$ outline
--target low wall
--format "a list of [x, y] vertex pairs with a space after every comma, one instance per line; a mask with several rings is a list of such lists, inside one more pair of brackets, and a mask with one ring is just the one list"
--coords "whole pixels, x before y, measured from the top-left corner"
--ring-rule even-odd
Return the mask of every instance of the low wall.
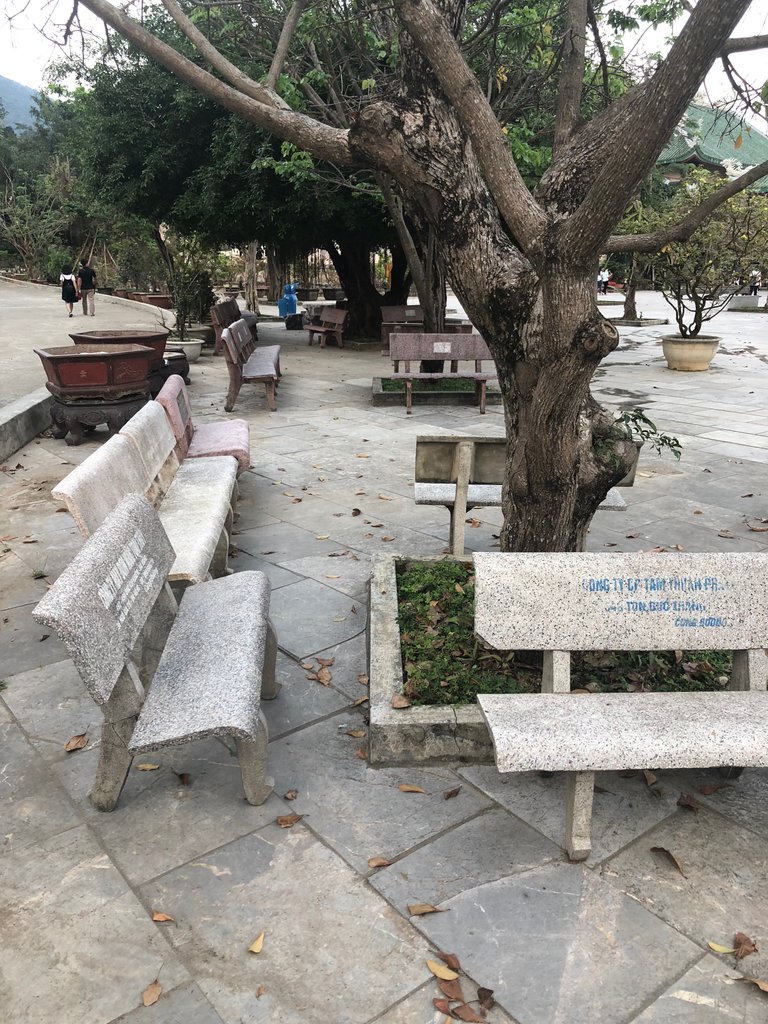
[[0, 462], [3, 462], [44, 430], [52, 425], [51, 409], [52, 397], [44, 386], [9, 403], [0, 409]]

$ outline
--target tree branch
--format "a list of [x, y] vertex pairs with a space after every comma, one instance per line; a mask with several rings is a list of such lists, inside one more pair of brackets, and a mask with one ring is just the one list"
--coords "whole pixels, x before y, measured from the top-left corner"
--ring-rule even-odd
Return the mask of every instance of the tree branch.
[[737, 38], [728, 40], [721, 49], [721, 53], [728, 54], [749, 51], [759, 49], [768, 48], [768, 35], [761, 35], [757, 36]]
[[599, 28], [592, 3], [588, 2], [588, 21], [599, 56], [604, 100], [604, 106], [607, 107], [610, 103], [610, 84], [608, 63], [604, 46], [599, 32]]
[[162, 0], [163, 5], [184, 34], [212, 68], [218, 72], [240, 92], [264, 104], [287, 110], [290, 106], [270, 87], [262, 86], [246, 75], [226, 58], [198, 29], [182, 10], [176, 0]]
[[265, 79], [265, 86], [271, 90], [276, 89], [278, 79], [284, 65], [292, 39], [301, 16], [309, 0], [294, 0], [282, 28], [269, 71]]
[[346, 166], [358, 165], [350, 149], [348, 131], [330, 127], [299, 113], [269, 105], [228, 86], [157, 38], [106, 0], [78, 0], [81, 4], [126, 38], [141, 51], [181, 79], [228, 110], [329, 162]]
[[530, 194], [509, 150], [496, 118], [475, 77], [467, 65], [444, 17], [431, 0], [395, 0], [395, 8], [405, 28], [432, 68], [471, 142], [487, 184], [509, 229], [521, 247], [529, 252], [540, 247], [547, 220], [542, 210]]
[[692, 210], [678, 223], [654, 232], [637, 235], [620, 235], [609, 237], [605, 246], [607, 252], [652, 252], [657, 251], [670, 242], [686, 242], [694, 232], [718, 207], [756, 181], [768, 174], [768, 159], [745, 172], [718, 189]]
[[580, 121], [580, 112], [585, 61], [587, 10], [587, 0], [569, 0], [563, 50], [563, 60], [556, 105], [553, 148], [553, 154], [558, 154], [577, 128]]

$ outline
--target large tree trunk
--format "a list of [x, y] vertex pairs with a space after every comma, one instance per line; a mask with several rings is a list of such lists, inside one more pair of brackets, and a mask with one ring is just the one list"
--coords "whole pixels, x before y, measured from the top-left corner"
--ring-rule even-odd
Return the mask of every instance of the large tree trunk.
[[636, 301], [637, 261], [636, 253], [630, 253], [627, 268], [627, 272], [625, 282], [625, 297], [623, 315], [623, 319], [628, 320], [638, 320]]
[[265, 249], [267, 268], [266, 275], [267, 279], [268, 301], [275, 304], [281, 296], [285, 285], [288, 282], [288, 275], [290, 270], [288, 262], [276, 245], [266, 244]]
[[246, 308], [255, 313], [259, 313], [257, 286], [257, 278], [261, 252], [261, 247], [257, 242], [253, 241], [247, 245], [245, 260], [244, 296], [246, 304]]
[[352, 337], [361, 337], [375, 339], [380, 336], [382, 295], [376, 289], [371, 279], [370, 262], [370, 246], [366, 241], [344, 238], [326, 242], [325, 247], [329, 254], [344, 290], [348, 301], [349, 318], [345, 333]]

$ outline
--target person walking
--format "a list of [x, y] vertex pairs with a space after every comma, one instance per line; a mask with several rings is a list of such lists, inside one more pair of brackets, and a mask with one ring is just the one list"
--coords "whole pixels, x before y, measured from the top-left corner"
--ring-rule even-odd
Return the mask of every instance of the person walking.
[[73, 315], [73, 306], [77, 299], [77, 284], [75, 276], [73, 275], [71, 266], [66, 265], [61, 267], [60, 280], [62, 289], [61, 294], [62, 299], [65, 303], [70, 319]]
[[755, 268], [750, 272], [749, 283], [749, 295], [759, 295], [759, 289], [762, 283], [762, 275], [760, 269]]
[[81, 266], [78, 272], [77, 279], [77, 286], [81, 295], [82, 303], [83, 315], [95, 316], [95, 302], [96, 272], [90, 267], [88, 259], [81, 259]]

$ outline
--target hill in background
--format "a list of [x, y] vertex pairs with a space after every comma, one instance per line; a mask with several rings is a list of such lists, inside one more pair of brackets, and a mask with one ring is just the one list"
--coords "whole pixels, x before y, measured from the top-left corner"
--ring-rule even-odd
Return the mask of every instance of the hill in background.
[[14, 129], [31, 126], [33, 122], [32, 113], [35, 98], [37, 94], [35, 90], [0, 75], [0, 103], [6, 112], [4, 124]]

